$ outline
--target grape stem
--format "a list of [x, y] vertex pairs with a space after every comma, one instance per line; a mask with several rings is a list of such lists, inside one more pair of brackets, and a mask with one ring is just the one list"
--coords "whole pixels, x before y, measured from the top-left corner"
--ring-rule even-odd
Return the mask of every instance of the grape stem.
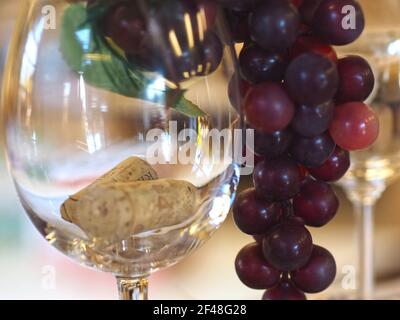
[[283, 275], [282, 276], [281, 280], [284, 281], [290, 281], [290, 272], [285, 272], [281, 274]]
[[290, 200], [283, 202], [282, 205], [283, 214], [283, 218], [286, 219], [290, 217], [294, 216], [292, 201]]

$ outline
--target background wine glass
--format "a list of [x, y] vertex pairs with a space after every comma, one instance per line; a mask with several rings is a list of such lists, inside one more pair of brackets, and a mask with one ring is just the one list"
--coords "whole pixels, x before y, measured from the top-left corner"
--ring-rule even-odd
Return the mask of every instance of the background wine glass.
[[[222, 62], [214, 73], [181, 82], [186, 96], [209, 116], [191, 116], [168, 108], [170, 101], [162, 94], [157, 102], [125, 97], [84, 82], [86, 75], [74, 72], [66, 62], [62, 35], [65, 30], [65, 13], [71, 5], [71, 1], [61, 0], [44, 1], [32, 0], [21, 4], [20, 15], [7, 61], [4, 80], [4, 109], [6, 145], [10, 167], [20, 199], [33, 224], [49, 243], [78, 262], [105, 272], [111, 272], [117, 277], [120, 297], [124, 299], [143, 299], [147, 297], [147, 278], [150, 273], [176, 263], [206, 241], [223, 222], [230, 208], [239, 178], [238, 165], [233, 161], [214, 157], [209, 151], [210, 147], [206, 142], [207, 134], [212, 130], [233, 129], [239, 127], [239, 114], [230, 105], [227, 90], [227, 83], [234, 71], [234, 55], [222, 16], [218, 15], [212, 29], [224, 44]], [[60, 206], [68, 196], [78, 191], [128, 157], [135, 156], [145, 159], [149, 145], [143, 137], [153, 128], [164, 130], [164, 134], [161, 142], [165, 163], [154, 166], [160, 178], [178, 179], [190, 182], [200, 189], [199, 205], [191, 212], [191, 217], [177, 225], [170, 225], [130, 236], [126, 239], [111, 242], [88, 235], [75, 225], [62, 219], [60, 215]], [[182, 145], [174, 146], [170, 122], [175, 120], [178, 130], [183, 128], [195, 130], [198, 139], [195, 145], [196, 162], [188, 164], [172, 164], [172, 160]], [[157, 91], [158, 86], [166, 86], [165, 73], [159, 70], [148, 76], [152, 79], [143, 89], [150, 95]], [[176, 40], [195, 36], [196, 29], [189, 29], [179, 22], [176, 26]], [[56, 28], [48, 28], [43, 19], [44, 6], [54, 8]], [[84, 48], [90, 47], [90, 36], [86, 33], [79, 33]], [[142, 15], [149, 14], [148, 1], [139, 0]], [[193, 12], [183, 11], [183, 15], [196, 18], [205, 14], [200, 9], [192, 16]], [[167, 47], [169, 38], [150, 37], [147, 41], [160, 41]], [[80, 63], [93, 64], [93, 56], [85, 54]], [[85, 7], [86, 2], [74, 1], [72, 5]], [[204, 23], [202, 32], [207, 33], [211, 27]], [[172, 5], [179, 5], [180, 1], [167, 1]], [[231, 136], [225, 145], [232, 145]]]
[[399, 124], [400, 88], [400, 25], [397, 20], [400, 10], [400, 2], [396, 0], [373, 1], [367, 0], [359, 0], [366, 15], [366, 29], [362, 36], [354, 44], [338, 49], [340, 55], [357, 54], [368, 60], [374, 71], [376, 83], [374, 90], [367, 102], [376, 112], [379, 116], [380, 122], [380, 134], [375, 144], [365, 151], [351, 153], [351, 168], [345, 177], [339, 182], [353, 204], [355, 210], [358, 242], [358, 261], [359, 289], [357, 298], [366, 299], [372, 299], [376, 296], [374, 286], [374, 206], [386, 188], [400, 176], [400, 128]]

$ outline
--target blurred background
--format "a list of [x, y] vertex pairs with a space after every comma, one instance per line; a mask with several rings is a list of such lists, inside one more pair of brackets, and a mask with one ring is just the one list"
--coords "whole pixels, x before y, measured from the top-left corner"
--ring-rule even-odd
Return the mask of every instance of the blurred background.
[[[0, 299], [117, 299], [117, 294], [113, 276], [98, 272], [79, 266], [47, 244], [28, 220], [19, 203], [10, 178], [7, 172], [3, 151], [0, 158]], [[246, 244], [253, 240], [238, 231], [230, 217], [225, 224], [206, 245], [178, 265], [156, 274], [151, 278], [150, 299], [259, 299], [263, 292], [248, 289], [237, 279], [233, 265], [236, 253]], [[380, 297], [392, 295], [393, 291], [400, 290], [400, 253], [398, 247], [400, 240], [400, 181], [390, 186], [379, 201], [376, 209], [375, 222], [375, 253], [376, 275]], [[342, 191], [338, 189], [341, 203], [341, 207], [337, 217], [329, 226], [319, 230], [312, 230], [314, 242], [329, 249], [335, 255], [338, 266], [337, 278], [333, 287], [321, 295], [309, 296], [312, 298], [341, 297], [355, 292], [355, 278], [357, 255], [355, 236], [354, 219], [351, 206]], [[19, 1], [25, 0], [0, 0], [0, 73], [5, 62], [7, 47]], [[249, 178], [242, 178], [241, 189], [248, 187], [251, 182]]]

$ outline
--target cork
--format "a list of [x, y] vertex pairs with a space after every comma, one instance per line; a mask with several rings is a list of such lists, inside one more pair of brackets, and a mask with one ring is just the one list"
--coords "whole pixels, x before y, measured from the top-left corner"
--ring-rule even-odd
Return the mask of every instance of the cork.
[[76, 225], [89, 235], [108, 240], [119, 240], [126, 239], [134, 235], [144, 232], [183, 223], [194, 214], [198, 201], [198, 189], [188, 181], [168, 179], [159, 179], [154, 169], [145, 161], [136, 157], [130, 157], [122, 162], [88, 186], [71, 196], [62, 204], [60, 211], [63, 219]]
[[121, 182], [100, 184], [86, 191], [75, 206], [71, 208], [69, 204], [65, 204], [64, 213], [71, 221], [89, 235], [109, 240], [121, 240], [140, 233], [165, 227], [181, 224], [193, 216], [197, 205], [197, 188], [189, 182], [179, 180], [162, 179], [156, 180], [129, 182]]
[[64, 219], [71, 222], [71, 220], [67, 213], [66, 208], [67, 206], [69, 213], [73, 211], [77, 205], [77, 203], [81, 198], [90, 188], [94, 188], [104, 183], [110, 183], [137, 181], [153, 180], [158, 179], [158, 176], [154, 169], [145, 161], [137, 157], [130, 157], [125, 160], [96, 180], [91, 184], [85, 188], [76, 193], [72, 195], [65, 201], [61, 207], [61, 214]]
[[122, 162], [89, 185], [89, 186], [73, 195], [69, 197], [74, 200], [79, 200], [82, 195], [86, 192], [87, 188], [92, 188], [104, 183], [111, 182], [121, 182], [138, 181], [153, 180], [158, 179], [158, 176], [154, 169], [145, 161], [137, 157], [130, 157]]

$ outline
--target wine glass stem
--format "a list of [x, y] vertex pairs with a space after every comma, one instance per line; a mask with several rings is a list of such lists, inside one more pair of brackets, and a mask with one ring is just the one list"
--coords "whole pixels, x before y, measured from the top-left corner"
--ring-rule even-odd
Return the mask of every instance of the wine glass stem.
[[369, 182], [357, 184], [348, 185], [345, 190], [354, 207], [356, 216], [357, 249], [358, 259], [358, 287], [357, 285], [358, 295], [358, 299], [369, 300], [374, 298], [374, 206], [386, 188], [384, 181], [377, 181], [373, 183]]
[[374, 205], [367, 203], [355, 203], [355, 209], [357, 216], [357, 226], [358, 250], [359, 288], [358, 286], [359, 294], [359, 298], [365, 300], [369, 300], [373, 299], [374, 289]]
[[119, 300], [148, 300], [148, 280], [146, 277], [140, 278], [136, 278], [124, 277], [116, 276], [118, 288], [119, 296]]

